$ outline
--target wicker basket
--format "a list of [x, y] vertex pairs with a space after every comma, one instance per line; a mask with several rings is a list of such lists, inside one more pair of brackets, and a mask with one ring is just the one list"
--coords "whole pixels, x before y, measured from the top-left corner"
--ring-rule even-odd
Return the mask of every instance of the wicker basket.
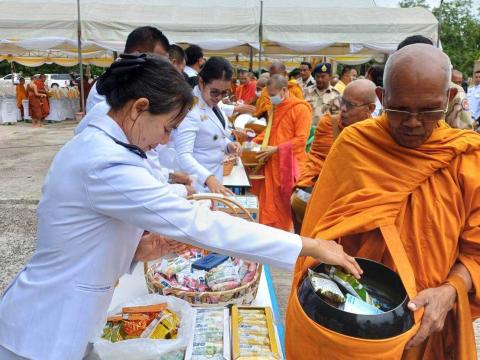
[[231, 173], [236, 162], [236, 158], [232, 158], [232, 159], [225, 160], [223, 163], [223, 176], [229, 176]]
[[[154, 278], [155, 270], [158, 264], [155, 264], [149, 267], [147, 263], [144, 263], [144, 268], [147, 287], [150, 293], [159, 293], [165, 295], [171, 295], [184, 300], [194, 305], [201, 306], [206, 306], [210, 305], [215, 306], [233, 304], [248, 304], [252, 303], [256, 296], [261, 276], [262, 268], [262, 264], [257, 264], [257, 270], [253, 280], [234, 289], [223, 291], [211, 292], [202, 292], [188, 291], [172, 288], [166, 288]], [[251, 222], [255, 221], [247, 210], [234, 199], [218, 194], [196, 194], [188, 198], [192, 200], [210, 200], [215, 203], [221, 203], [229, 209], [229, 213], [235, 216], [246, 215]]]

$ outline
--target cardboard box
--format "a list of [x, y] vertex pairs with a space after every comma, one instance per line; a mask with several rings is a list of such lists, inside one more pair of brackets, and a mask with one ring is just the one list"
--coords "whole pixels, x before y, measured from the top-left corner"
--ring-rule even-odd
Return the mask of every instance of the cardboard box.
[[[276, 336], [273, 319], [272, 311], [270, 307], [262, 307], [240, 306], [234, 305], [232, 308], [231, 322], [232, 354], [232, 360], [274, 359], [280, 359], [281, 357], [278, 345], [278, 340]], [[265, 333], [269, 341], [269, 345], [254, 345], [248, 342], [243, 342], [241, 338], [241, 333], [240, 326], [243, 322], [241, 312], [252, 312], [258, 317], [258, 321], [261, 322], [266, 321]], [[241, 345], [247, 346], [251, 346], [259, 348], [269, 348], [268, 352], [266, 353], [243, 355], [240, 349]], [[262, 328], [262, 325], [252, 325], [253, 327]], [[244, 330], [244, 335], [249, 335], [248, 331]]]

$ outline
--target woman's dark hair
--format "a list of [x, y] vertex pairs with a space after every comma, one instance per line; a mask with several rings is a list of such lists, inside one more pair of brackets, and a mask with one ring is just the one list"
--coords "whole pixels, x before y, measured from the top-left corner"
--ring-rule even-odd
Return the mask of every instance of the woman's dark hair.
[[231, 81], [233, 74], [233, 70], [231, 64], [225, 58], [219, 57], [210, 57], [204, 65], [202, 69], [198, 75], [206, 84], [208, 84], [215, 80], [220, 80]]
[[372, 82], [374, 82], [376, 86], [383, 87], [383, 81], [384, 65], [375, 64], [370, 67], [367, 72], [368, 77], [370, 78]]
[[119, 110], [124, 107], [127, 102], [141, 98], [147, 98], [149, 102], [149, 112], [153, 114], [165, 114], [179, 109], [175, 120], [180, 121], [190, 109], [193, 103], [193, 97], [190, 85], [185, 80], [183, 76], [165, 59], [153, 54], [137, 54], [122, 54], [97, 81], [97, 90], [99, 94], [106, 96], [107, 102], [114, 111]]

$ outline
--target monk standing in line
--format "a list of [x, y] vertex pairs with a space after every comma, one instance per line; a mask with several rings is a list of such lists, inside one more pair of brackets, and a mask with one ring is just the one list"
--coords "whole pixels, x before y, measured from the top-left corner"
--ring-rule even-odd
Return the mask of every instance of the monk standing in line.
[[46, 95], [42, 97], [41, 96], [40, 102], [42, 110], [43, 117], [40, 120], [40, 125], [42, 125], [43, 121], [49, 114], [50, 113], [48, 95], [48, 90], [46, 84], [45, 85], [46, 76], [45, 74], [41, 74], [38, 80], [34, 81], [37, 88], [38, 93]]
[[[301, 234], [317, 238], [339, 240], [348, 253], [378, 261], [393, 269], [397, 254], [388, 252], [385, 244], [399, 243], [403, 246], [413, 272], [414, 286], [409, 288], [417, 292], [408, 305], [411, 312], [423, 314], [418, 330], [406, 345], [402, 358], [410, 360], [472, 360], [477, 358], [472, 323], [480, 314], [480, 185], [478, 178], [480, 159], [480, 136], [474, 132], [450, 128], [443, 120], [449, 102], [456, 94], [456, 88], [450, 88], [451, 65], [448, 57], [440, 50], [424, 43], [407, 46], [393, 54], [386, 63], [383, 89], [377, 88], [377, 94], [383, 105], [384, 113], [379, 119], [364, 121], [344, 129], [331, 150], [310, 200]], [[301, 277], [315, 262], [310, 258], [299, 258], [295, 270], [293, 285], [287, 312], [287, 330], [286, 343], [287, 357], [298, 360], [331, 358], [314, 339], [322, 334], [313, 322], [307, 322], [297, 299], [297, 290]], [[336, 359], [347, 359], [340, 348]], [[378, 353], [377, 358], [392, 359], [388, 355]]]
[[32, 120], [32, 126], [35, 128], [42, 127], [42, 120], [47, 116], [44, 112], [44, 108], [42, 105], [42, 101], [47, 101], [44, 99], [48, 96], [44, 93], [40, 93], [37, 87], [36, 82], [32, 76], [31, 82], [27, 86], [27, 94], [29, 102], [29, 113]]
[[235, 93], [235, 97], [237, 101], [243, 101], [244, 104], [251, 104], [255, 102], [256, 98], [256, 81], [250, 79], [250, 75], [248, 71], [244, 70], [238, 70], [238, 77], [240, 84], [236, 89]]
[[19, 84], [16, 85], [16, 95], [17, 107], [20, 111], [21, 115], [21, 119], [24, 120], [25, 113], [22, 101], [27, 99], [27, 94], [25, 86], [25, 80], [22, 76], [19, 80]]
[[[268, 93], [266, 88], [264, 88], [261, 93], [257, 102], [257, 107], [256, 111], [253, 115], [259, 118], [266, 115], [272, 106]], [[277, 75], [287, 76], [286, 67], [282, 62], [278, 60], [273, 60], [269, 69], [270, 76]], [[288, 90], [291, 97], [295, 97], [302, 100], [304, 99], [303, 91], [300, 85], [294, 80], [288, 82]]]
[[309, 196], [319, 176], [326, 158], [335, 140], [343, 129], [348, 126], [360, 121], [371, 118], [374, 110], [377, 97], [375, 91], [376, 87], [374, 83], [369, 80], [361, 79], [353, 82], [347, 85], [342, 96], [340, 98], [340, 114], [334, 115], [327, 111], [320, 119], [317, 125], [313, 141], [304, 166], [301, 170], [300, 178], [296, 185], [296, 189], [292, 197], [292, 203], [293, 217], [296, 233], [300, 233], [301, 226], [304, 216]]
[[258, 193], [260, 206], [260, 222], [284, 230], [292, 230], [292, 223], [290, 205], [290, 197], [295, 183], [298, 177], [299, 171], [306, 159], [306, 153], [305, 149], [311, 125], [312, 114], [310, 104], [289, 94], [287, 78], [278, 74], [272, 76], [268, 81], [266, 89], [273, 105], [269, 112], [269, 123], [267, 128], [253, 140], [262, 145], [262, 150], [257, 157], [260, 162], [264, 164], [264, 180], [259, 182], [254, 191]]

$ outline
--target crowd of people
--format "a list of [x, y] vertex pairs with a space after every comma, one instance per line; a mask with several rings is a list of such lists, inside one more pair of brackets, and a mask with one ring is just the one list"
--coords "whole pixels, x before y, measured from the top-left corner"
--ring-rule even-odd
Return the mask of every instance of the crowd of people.
[[[247, 71], [239, 71], [237, 84], [231, 64], [223, 57], [204, 58], [203, 50], [194, 44], [185, 50], [170, 43], [161, 31], [148, 26], [134, 30], [127, 39], [124, 53], [93, 85], [87, 100], [87, 115], [75, 130], [76, 135], [60, 152], [49, 171], [39, 207], [39, 250], [0, 300], [0, 355], [7, 359], [38, 358], [55, 348], [60, 357], [80, 358], [88, 344], [95, 320], [106, 310], [116, 279], [128, 270], [137, 253], [149, 249], [153, 257], [176, 242], [163, 237], [286, 268], [296, 262], [286, 324], [287, 359], [312, 359], [322, 353], [322, 332], [301, 310], [296, 291], [308, 268], [319, 262], [339, 264], [359, 278], [362, 272], [352, 257], [369, 258], [396, 270], [395, 254], [384, 244], [395, 242], [407, 255], [415, 282], [408, 308], [423, 316], [402, 350], [404, 359], [473, 359], [476, 353], [471, 320], [480, 316], [480, 186], [476, 178], [480, 156], [480, 136], [473, 130], [480, 111], [480, 70], [474, 74], [474, 85], [465, 91], [460, 73], [452, 68], [449, 57], [427, 39], [417, 35], [404, 40], [384, 65], [374, 65], [362, 76], [355, 67], [344, 66], [336, 79], [332, 64], [302, 62], [297, 72], [290, 77], [283, 61], [273, 60], [267, 72], [257, 76]], [[231, 195], [232, 191], [222, 185], [224, 155], [241, 155], [243, 146], [232, 136], [232, 118], [246, 113], [265, 118], [267, 126], [252, 139], [259, 145], [257, 170], [264, 176], [252, 181], [251, 192], [259, 197], [261, 225], [244, 222], [182, 199], [198, 191]], [[72, 351], [68, 334], [58, 332], [58, 324], [68, 325], [85, 295], [76, 287], [78, 299], [65, 301], [62, 294], [70, 289], [64, 276], [74, 277], [78, 282], [99, 285], [105, 285], [87, 310], [75, 336], [78, 341]], [[63, 274], [58, 268], [68, 264], [73, 254], [62, 245], [67, 237], [76, 253], [86, 257]], [[31, 297], [48, 299], [21, 313], [14, 311], [17, 307], [27, 308]], [[46, 319], [57, 303], [62, 303], [61, 313]], [[87, 269], [98, 266], [106, 270], [97, 276]], [[45, 277], [51, 266], [56, 271], [55, 281]], [[34, 84], [32, 96], [40, 97], [41, 86]], [[163, 235], [145, 238], [144, 230]]]

